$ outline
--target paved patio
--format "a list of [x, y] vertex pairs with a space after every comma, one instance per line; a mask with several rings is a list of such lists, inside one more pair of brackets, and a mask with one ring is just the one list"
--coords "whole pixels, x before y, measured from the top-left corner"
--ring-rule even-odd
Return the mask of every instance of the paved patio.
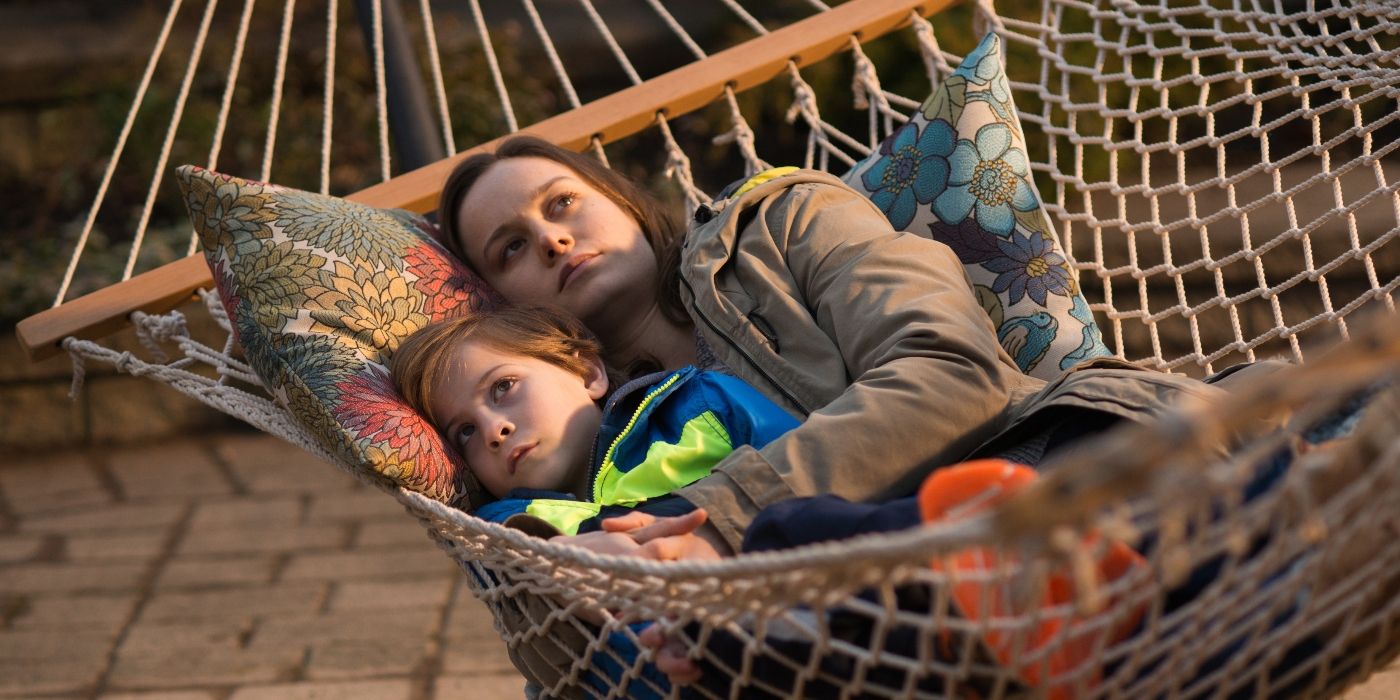
[[111, 451], [29, 455], [0, 468], [0, 696], [256, 700], [304, 698], [406, 699], [522, 697], [523, 682], [509, 663], [484, 607], [464, 587], [458, 570], [395, 501], [275, 438], [254, 434], [227, 434]]
[[[395, 501], [275, 438], [252, 433], [221, 433], [116, 450], [26, 454], [0, 467], [0, 696], [168, 700], [520, 698], [523, 684], [511, 667], [482, 604], [472, 599], [455, 567]], [[1394, 665], [1346, 695], [1346, 700], [1400, 700], [1400, 665]]]

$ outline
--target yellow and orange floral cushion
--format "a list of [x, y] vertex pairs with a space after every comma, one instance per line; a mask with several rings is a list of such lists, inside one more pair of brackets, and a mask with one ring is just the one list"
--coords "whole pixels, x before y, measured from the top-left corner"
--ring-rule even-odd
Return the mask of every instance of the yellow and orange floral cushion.
[[201, 240], [220, 295], [249, 362], [273, 394], [329, 450], [362, 469], [446, 503], [467, 507], [482, 501], [455, 450], [445, 449], [440, 435], [398, 396], [387, 371], [388, 359], [406, 336], [429, 323], [495, 305], [498, 297], [438, 242], [434, 225], [407, 211], [379, 209], [337, 198], [242, 179], [186, 165], [176, 172], [193, 225]]

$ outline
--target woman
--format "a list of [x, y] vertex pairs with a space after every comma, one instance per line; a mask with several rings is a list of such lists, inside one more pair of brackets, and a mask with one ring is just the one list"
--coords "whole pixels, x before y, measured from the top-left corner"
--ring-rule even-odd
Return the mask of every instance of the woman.
[[781, 500], [826, 493], [868, 503], [910, 494], [932, 468], [976, 457], [1008, 454], [1032, 464], [1048, 443], [1121, 418], [1143, 420], [1185, 393], [1207, 398], [1218, 389], [1181, 376], [1145, 371], [1109, 357], [1081, 365], [1050, 385], [1022, 374], [1002, 348], [955, 255], [946, 246], [910, 233], [894, 232], [878, 207], [828, 174], [804, 170], [745, 184], [738, 194], [699, 209], [687, 234], [651, 196], [593, 160], [530, 137], [517, 137], [460, 163], [444, 187], [439, 213], [450, 246], [512, 303], [555, 304], [577, 315], [600, 338], [615, 366], [649, 365], [670, 369], [690, 363], [725, 367], [805, 422], [760, 450], [741, 448], [719, 463], [711, 475], [676, 493], [709, 514], [708, 525], [698, 516], [653, 521], [640, 515], [610, 522], [609, 532], [581, 536], [572, 542], [602, 551], [660, 558], [716, 557], [738, 550], [746, 528], [758, 511]]

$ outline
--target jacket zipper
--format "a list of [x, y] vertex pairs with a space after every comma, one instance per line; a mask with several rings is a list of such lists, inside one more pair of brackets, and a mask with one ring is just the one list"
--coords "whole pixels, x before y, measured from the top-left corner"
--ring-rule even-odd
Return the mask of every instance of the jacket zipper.
[[691, 294], [692, 300], [691, 307], [695, 314], [718, 336], [722, 338], [731, 346], [761, 375], [780, 393], [792, 403], [797, 406], [808, 416], [813, 411], [777, 381], [756, 362], [754, 357], [735, 341], [720, 331], [716, 324], [705, 315], [694, 300], [696, 296], [692, 285], [682, 275], [681, 280]]
[[[589, 477], [587, 487], [590, 494], [594, 491], [594, 486], [601, 475], [601, 469], [604, 456], [597, 451], [600, 445], [600, 433], [595, 433], [590, 451], [589, 466]], [[607, 400], [603, 410], [604, 416], [610, 414], [623, 397], [623, 391], [628, 390], [627, 395], [636, 392], [628, 388], [651, 377], [668, 377], [676, 372], [657, 372], [643, 377], [636, 378], [620, 386]]]
[[[601, 503], [601, 489], [604, 473], [607, 468], [610, 457], [636, 424], [639, 418], [646, 410], [654, 398], [676, 383], [680, 377], [680, 373], [676, 372], [668, 379], [648, 392], [639, 404], [626, 425], [603, 454], [592, 488], [592, 502]], [[595, 434], [595, 449], [597, 441]]]

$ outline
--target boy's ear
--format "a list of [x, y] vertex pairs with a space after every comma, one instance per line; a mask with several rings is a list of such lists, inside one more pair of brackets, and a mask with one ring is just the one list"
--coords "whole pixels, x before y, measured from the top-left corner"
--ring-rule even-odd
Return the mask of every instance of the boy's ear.
[[585, 386], [588, 393], [594, 401], [600, 401], [606, 396], [610, 387], [607, 372], [601, 358], [594, 356], [582, 356], [581, 358], [588, 364], [588, 371], [585, 380]]

